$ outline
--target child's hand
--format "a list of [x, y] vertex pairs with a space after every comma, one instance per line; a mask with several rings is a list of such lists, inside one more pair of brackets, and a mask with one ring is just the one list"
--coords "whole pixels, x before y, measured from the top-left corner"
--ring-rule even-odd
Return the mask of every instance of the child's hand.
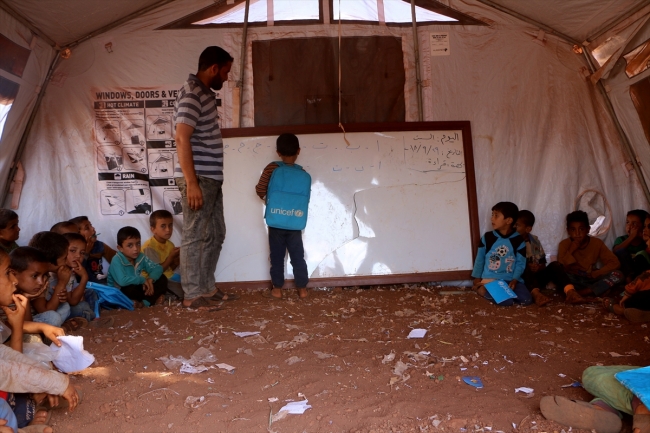
[[88, 278], [88, 274], [86, 270], [82, 265], [80, 261], [74, 261], [73, 264], [72, 268], [71, 268], [74, 273], [75, 274], [81, 278]]
[[508, 285], [511, 289], [514, 289], [516, 285], [518, 282], [518, 280], [514, 279], [513, 280], [512, 279]]
[[7, 426], [7, 420], [3, 419], [0, 419], [0, 433], [14, 433], [14, 432], [13, 428]]
[[42, 323], [41, 326], [41, 331], [45, 337], [52, 341], [56, 346], [60, 347], [61, 343], [58, 339], [59, 336], [65, 336], [65, 333], [63, 329], [50, 325]]
[[619, 304], [621, 307], [625, 308], [624, 304], [630, 296], [629, 296], [626, 294], [625, 294], [620, 301]]
[[58, 281], [62, 283], [67, 284], [70, 279], [72, 275], [72, 270], [69, 266], [65, 265], [61, 266], [57, 269], [57, 277]]
[[62, 303], [68, 302], [68, 294], [67, 289], [66, 291], [64, 287], [64, 290], [59, 291], [57, 295], [59, 302]]
[[150, 296], [154, 294], [153, 280], [151, 278], [147, 278], [143, 286], [144, 292], [144, 293], [146, 296]]
[[175, 258], [180, 257], [180, 247], [176, 247], [171, 251], [170, 256], [171, 257], [175, 259]]
[[630, 229], [629, 238], [631, 239], [635, 239], [640, 234], [639, 232], [639, 228], [636, 224], [632, 224], [631, 228]]
[[24, 320], [27, 305], [28, 301], [25, 297], [19, 294], [13, 294], [12, 297], [15, 304], [15, 310], [5, 306], [1, 306], [7, 317], [7, 321], [11, 328], [14, 329], [22, 328]]
[[70, 383], [64, 392], [61, 396], [68, 401], [70, 411], [73, 411], [76, 407], [78, 405], [79, 399], [78, 393], [71, 383]]
[[59, 402], [59, 396], [50, 394], [47, 395], [47, 396], [50, 407], [54, 408], [58, 406]]

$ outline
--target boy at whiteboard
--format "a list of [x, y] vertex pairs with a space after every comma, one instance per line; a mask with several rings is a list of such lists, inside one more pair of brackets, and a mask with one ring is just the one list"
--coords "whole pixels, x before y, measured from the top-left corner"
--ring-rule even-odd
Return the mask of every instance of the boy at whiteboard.
[[504, 280], [514, 292], [517, 298], [507, 299], [497, 305], [510, 306], [516, 302], [522, 305], [528, 305], [532, 303], [532, 296], [524, 284], [522, 278], [523, 273], [526, 267], [526, 251], [524, 239], [515, 229], [515, 224], [519, 211], [516, 204], [509, 202], [500, 202], [492, 207], [491, 222], [493, 230], [484, 234], [480, 242], [472, 276], [474, 280], [474, 289], [480, 295], [493, 302], [495, 301], [484, 286], [490, 282], [496, 280]]
[[307, 288], [308, 278], [307, 266], [304, 257], [304, 250], [302, 240], [302, 231], [306, 226], [311, 183], [311, 177], [295, 162], [300, 152], [299, 140], [295, 135], [286, 133], [279, 136], [276, 142], [276, 151], [281, 160], [269, 163], [264, 169], [256, 187], [256, 193], [266, 204], [265, 217], [268, 228], [271, 267], [270, 271], [273, 288], [265, 295], [272, 299], [282, 299], [282, 288], [284, 284], [284, 262], [287, 250], [289, 254], [299, 298], [304, 298], [308, 296]]

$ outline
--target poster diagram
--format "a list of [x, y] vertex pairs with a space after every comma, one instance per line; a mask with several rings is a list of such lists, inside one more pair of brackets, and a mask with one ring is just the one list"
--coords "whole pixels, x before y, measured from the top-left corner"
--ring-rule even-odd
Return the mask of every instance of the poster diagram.
[[148, 215], [157, 209], [165, 209], [176, 215], [182, 215], [179, 192], [174, 179], [174, 169], [177, 162], [176, 148], [173, 135], [173, 106], [180, 84], [161, 88], [126, 88], [93, 90], [94, 119], [93, 132], [96, 144], [96, 166], [98, 178], [97, 189], [101, 214], [108, 218], [120, 218], [136, 215]]

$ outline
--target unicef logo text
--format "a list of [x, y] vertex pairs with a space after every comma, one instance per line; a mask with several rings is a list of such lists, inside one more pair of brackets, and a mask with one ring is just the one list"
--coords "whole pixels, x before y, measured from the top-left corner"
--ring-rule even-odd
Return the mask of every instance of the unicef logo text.
[[278, 214], [286, 216], [303, 217], [304, 213], [302, 210], [298, 209], [293, 209], [289, 210], [278, 208], [273, 208], [269, 211], [273, 214]]

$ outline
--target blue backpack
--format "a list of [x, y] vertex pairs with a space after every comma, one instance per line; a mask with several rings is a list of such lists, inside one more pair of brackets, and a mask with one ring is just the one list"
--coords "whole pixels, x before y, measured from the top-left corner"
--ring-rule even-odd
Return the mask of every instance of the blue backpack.
[[268, 186], [267, 193], [265, 216], [266, 222], [269, 227], [290, 230], [302, 230], [306, 227], [311, 189], [311, 177], [299, 164], [287, 165], [280, 161], [274, 161], [279, 166], [272, 173]]

